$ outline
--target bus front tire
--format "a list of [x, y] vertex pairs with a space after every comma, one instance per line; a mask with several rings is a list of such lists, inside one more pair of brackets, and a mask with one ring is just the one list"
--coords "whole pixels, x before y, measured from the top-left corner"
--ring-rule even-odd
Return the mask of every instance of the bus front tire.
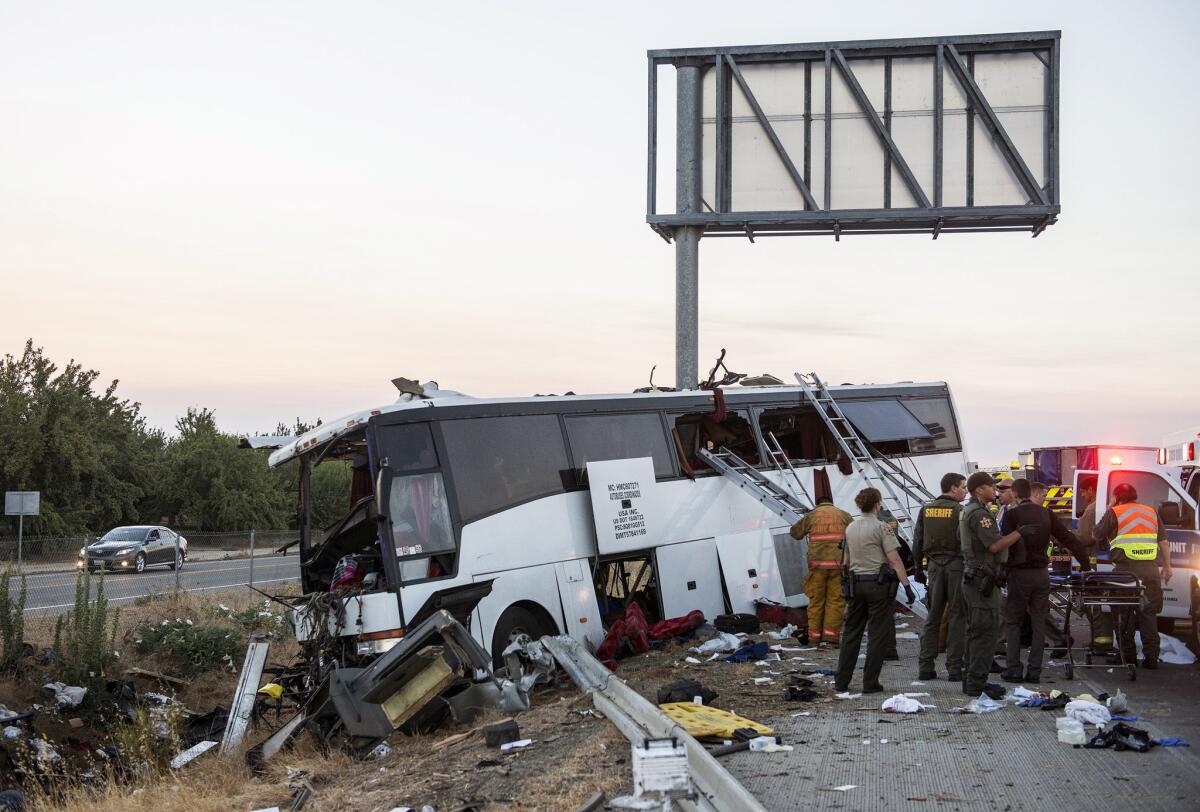
[[523, 605], [514, 605], [506, 609], [497, 622], [493, 635], [491, 650], [493, 658], [493, 668], [498, 669], [503, 667], [503, 651], [519, 636], [523, 634], [534, 640], [548, 634], [557, 634], [556, 624], [543, 610]]

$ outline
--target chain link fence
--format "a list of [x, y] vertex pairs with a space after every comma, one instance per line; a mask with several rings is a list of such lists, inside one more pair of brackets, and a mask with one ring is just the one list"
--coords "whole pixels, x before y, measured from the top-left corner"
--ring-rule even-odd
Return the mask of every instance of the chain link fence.
[[[295, 544], [282, 553], [276, 551], [298, 539], [298, 531], [244, 531], [234, 532], [181, 532], [186, 544], [183, 567], [173, 568], [175, 557], [171, 548], [149, 550], [143, 561], [143, 571], [137, 572], [137, 555], [129, 556], [105, 570], [104, 589], [107, 598], [117, 604], [180, 589], [191, 592], [231, 590], [253, 585], [270, 593], [299, 578], [298, 552]], [[17, 536], [0, 536], [0, 568], [11, 572], [10, 595], [15, 600], [20, 588], [20, 574], [25, 576], [26, 593], [25, 612], [62, 612], [74, 607], [77, 577], [83, 568], [80, 550], [97, 539], [93, 533], [64, 536], [24, 536], [18, 548]], [[93, 576], [93, 592], [98, 578]]]

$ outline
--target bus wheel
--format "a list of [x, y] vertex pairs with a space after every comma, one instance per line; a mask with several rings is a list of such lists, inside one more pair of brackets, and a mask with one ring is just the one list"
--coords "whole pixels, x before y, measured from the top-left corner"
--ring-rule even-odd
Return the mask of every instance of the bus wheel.
[[524, 605], [514, 605], [506, 609], [497, 622], [493, 635], [491, 650], [493, 658], [493, 668], [498, 669], [503, 667], [503, 651], [513, 642], [523, 635], [535, 640], [544, 635], [557, 633], [556, 623], [542, 610]]

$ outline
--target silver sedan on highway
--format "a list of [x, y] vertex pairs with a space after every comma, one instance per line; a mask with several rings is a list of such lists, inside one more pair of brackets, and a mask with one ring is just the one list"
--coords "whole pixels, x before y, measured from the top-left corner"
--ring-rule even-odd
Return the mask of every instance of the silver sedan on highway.
[[93, 572], [103, 568], [110, 571], [121, 570], [141, 573], [149, 566], [164, 564], [173, 571], [187, 559], [187, 540], [168, 528], [160, 526], [121, 526], [113, 529], [90, 544], [80, 549], [77, 568]]

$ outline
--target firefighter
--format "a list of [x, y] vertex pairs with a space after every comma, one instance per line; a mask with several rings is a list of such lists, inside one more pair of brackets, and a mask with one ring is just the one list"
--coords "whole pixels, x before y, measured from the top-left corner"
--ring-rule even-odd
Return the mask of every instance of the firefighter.
[[[1096, 525], [1094, 535], [1097, 540], [1108, 540], [1111, 560], [1114, 571], [1136, 576], [1145, 589], [1140, 609], [1136, 611], [1137, 625], [1142, 637], [1144, 658], [1141, 665], [1149, 670], [1157, 669], [1160, 644], [1157, 628], [1157, 615], [1163, 608], [1163, 584], [1170, 581], [1172, 574], [1169, 549], [1165, 543], [1166, 535], [1164, 524], [1156, 509], [1138, 502], [1137, 490], [1129, 483], [1120, 483], [1113, 491], [1114, 502]], [[1119, 645], [1125, 662], [1134, 662], [1136, 658], [1133, 624], [1129, 608], [1119, 610]]]
[[[946, 664], [949, 680], [961, 682], [965, 639], [965, 619], [959, 602], [963, 561], [958, 539], [958, 527], [962, 501], [966, 498], [966, 477], [959, 473], [947, 473], [941, 480], [942, 495], [924, 505], [919, 512], [914, 532], [913, 556], [916, 582], [928, 585], [929, 613], [921, 634], [918, 679], [923, 680], [936, 679], [935, 662], [943, 617], [947, 617], [946, 650]], [[923, 563], [926, 557], [929, 561], [927, 571]]]
[[972, 696], [984, 693], [996, 700], [1005, 694], [1004, 687], [987, 682], [999, 637], [1000, 623], [1000, 569], [1007, 561], [1007, 549], [1021, 537], [1018, 531], [1002, 536], [987, 505], [996, 498], [991, 476], [983, 472], [975, 472], [967, 481], [967, 489], [972, 497], [960, 515], [959, 534], [960, 548], [964, 560], [962, 598], [965, 605], [967, 633], [964, 657], [963, 693]]
[[805, 514], [791, 529], [791, 536], [798, 541], [808, 536], [808, 571], [805, 581], [805, 592], [809, 599], [807, 611], [810, 642], [814, 640], [818, 646], [838, 645], [844, 610], [844, 604], [839, 578], [846, 527], [854, 520], [849, 514], [836, 507], [829, 496], [820, 496], [814, 509]]

